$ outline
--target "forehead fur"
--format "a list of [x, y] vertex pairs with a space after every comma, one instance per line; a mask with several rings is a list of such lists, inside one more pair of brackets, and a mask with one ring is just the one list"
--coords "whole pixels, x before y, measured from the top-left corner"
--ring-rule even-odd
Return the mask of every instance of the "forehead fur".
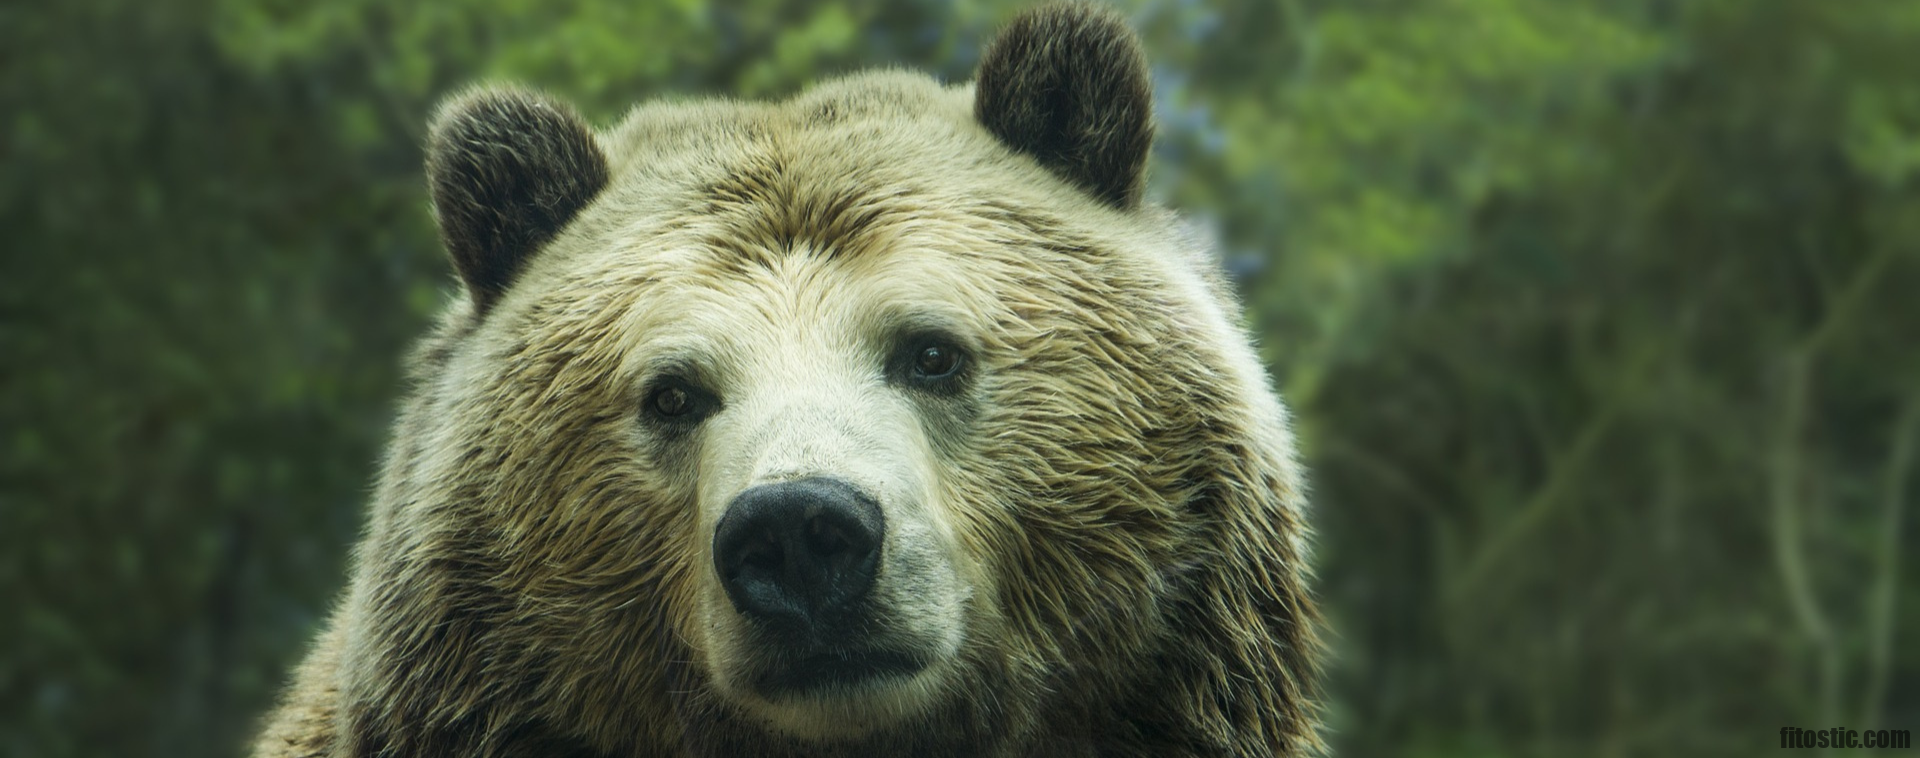
[[767, 263], [763, 258], [805, 247], [831, 255], [856, 255], [873, 250], [904, 227], [973, 215], [1057, 228], [1064, 217], [1097, 219], [1099, 225], [1131, 227], [1129, 216], [1108, 210], [994, 137], [973, 118], [971, 85], [944, 86], [924, 76], [905, 72], [878, 72], [832, 81], [781, 103], [748, 103], [731, 100], [643, 104], [603, 137], [614, 177], [602, 205], [630, 220], [626, 233], [707, 227], [706, 246], [733, 254], [721, 264]]
[[[834, 272], [815, 283], [882, 282], [896, 303], [913, 300], [951, 312], [976, 327], [1059, 309], [1064, 299], [1112, 297], [1098, 308], [1102, 324], [1129, 320], [1127, 300], [1186, 303], [1172, 311], [1177, 322], [1211, 331], [1220, 290], [1175, 219], [1154, 208], [1115, 210], [1002, 143], [973, 117], [971, 85], [943, 86], [923, 74], [878, 71], [825, 83], [786, 101], [763, 103], [719, 99], [646, 103], [598, 138], [607, 155], [611, 177], [606, 190], [533, 260], [502, 308], [513, 312], [560, 300], [608, 318], [616, 312], [652, 311], [657, 325], [688, 317], [693, 298], [662, 310], [663, 284], [678, 283], [698, 290], [740, 281], [768, 282], [767, 272]], [[548, 331], [561, 326], [548, 317], [503, 320]], [[779, 266], [787, 258], [812, 261], [807, 267]]]

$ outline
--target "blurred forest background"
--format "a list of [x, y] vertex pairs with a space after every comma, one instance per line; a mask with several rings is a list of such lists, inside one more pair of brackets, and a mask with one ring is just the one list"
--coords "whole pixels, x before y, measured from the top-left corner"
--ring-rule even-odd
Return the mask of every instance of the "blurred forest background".
[[[1338, 629], [1331, 717], [1343, 755], [1426, 757], [1749, 755], [1777, 746], [1780, 726], [1920, 727], [1920, 516], [1913, 509], [1920, 428], [1920, 2], [1904, 0], [1320, 0], [1224, 3], [1140, 0], [1121, 4], [1147, 38], [1160, 90], [1153, 194], [1215, 228], [1277, 382], [1297, 411], [1315, 487], [1321, 589]], [[0, 754], [11, 756], [236, 756], [337, 591], [399, 383], [397, 360], [452, 288], [422, 192], [423, 122], [440, 96], [482, 77], [546, 86], [604, 125], [634, 101], [670, 93], [776, 97], [838, 72], [897, 63], [967, 80], [983, 41], [1017, 4], [990, 0], [788, 1], [69, 0], [0, 4], [0, 643]]]

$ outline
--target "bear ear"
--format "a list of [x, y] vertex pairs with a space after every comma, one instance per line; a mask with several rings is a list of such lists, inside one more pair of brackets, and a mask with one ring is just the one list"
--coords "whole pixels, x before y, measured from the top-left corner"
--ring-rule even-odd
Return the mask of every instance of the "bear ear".
[[1127, 209], [1139, 203], [1153, 133], [1151, 80], [1138, 38], [1115, 11], [1085, 1], [1048, 5], [1022, 13], [987, 47], [976, 79], [975, 117], [1001, 140], [1112, 206]]
[[526, 261], [541, 245], [552, 239], [608, 182], [607, 161], [588, 126], [568, 105], [534, 92], [513, 88], [478, 88], [452, 97], [438, 109], [429, 131], [426, 168], [436, 219], [444, 242], [479, 314], [501, 295]]

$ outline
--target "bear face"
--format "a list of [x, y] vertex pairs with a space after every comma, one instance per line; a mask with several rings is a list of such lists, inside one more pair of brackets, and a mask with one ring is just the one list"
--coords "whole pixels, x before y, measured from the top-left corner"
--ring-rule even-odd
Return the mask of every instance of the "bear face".
[[435, 119], [427, 166], [438, 220], [466, 292], [415, 358], [416, 390], [400, 419], [347, 598], [259, 751], [276, 756], [316, 743], [346, 755], [854, 755], [1293, 754], [1313, 748], [1314, 610], [1305, 587], [1300, 484], [1284, 419], [1204, 252], [1170, 215], [1139, 202], [1151, 126], [1146, 71], [1132, 34], [1107, 10], [1064, 4], [1023, 15], [989, 49], [976, 84], [950, 87], [905, 72], [852, 76], [776, 104], [721, 102], [642, 105], [607, 133], [592, 132], [565, 105], [526, 91], [484, 88], [453, 99]]

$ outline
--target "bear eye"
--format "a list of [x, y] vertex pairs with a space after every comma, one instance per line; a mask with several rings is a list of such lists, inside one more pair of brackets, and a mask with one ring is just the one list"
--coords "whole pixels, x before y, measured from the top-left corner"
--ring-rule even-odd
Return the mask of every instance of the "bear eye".
[[913, 368], [917, 378], [928, 380], [940, 379], [951, 375], [959, 368], [960, 353], [951, 347], [938, 344], [931, 344], [921, 348], [916, 356]]
[[950, 395], [961, 390], [969, 373], [968, 353], [960, 345], [959, 341], [940, 331], [904, 338], [889, 364], [889, 373], [893, 381], [914, 389], [939, 395]]
[[673, 378], [662, 381], [648, 394], [644, 404], [645, 414], [658, 421], [677, 425], [692, 423], [711, 413], [717, 404], [711, 395], [682, 379]]
[[658, 391], [653, 395], [652, 404], [654, 410], [662, 416], [671, 417], [680, 416], [691, 408], [691, 400], [686, 391], [682, 388], [675, 386], [669, 386]]

